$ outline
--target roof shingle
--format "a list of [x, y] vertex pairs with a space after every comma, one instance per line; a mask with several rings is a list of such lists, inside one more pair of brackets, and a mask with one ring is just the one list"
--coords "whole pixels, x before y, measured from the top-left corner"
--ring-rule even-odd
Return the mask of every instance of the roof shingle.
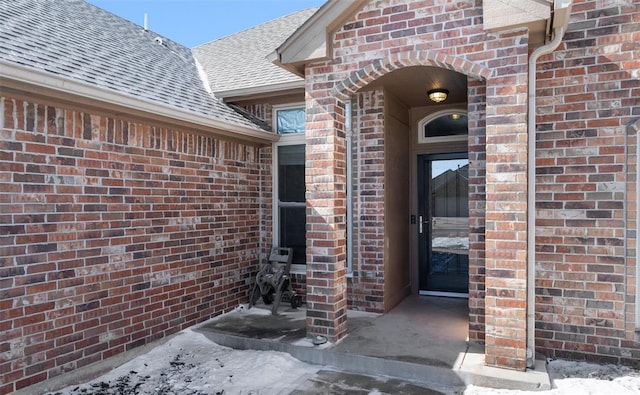
[[300, 77], [275, 65], [267, 60], [267, 56], [271, 53], [302, 25], [305, 21], [313, 15], [318, 8], [305, 9], [259, 25], [229, 36], [195, 47], [193, 53], [205, 70], [212, 92], [219, 92], [289, 82], [302, 81]]
[[258, 126], [211, 94], [200, 77], [197, 63], [190, 49], [97, 7], [80, 0], [13, 0], [0, 2], [0, 59], [29, 68], [36, 69], [156, 102], [230, 123], [259, 130]]

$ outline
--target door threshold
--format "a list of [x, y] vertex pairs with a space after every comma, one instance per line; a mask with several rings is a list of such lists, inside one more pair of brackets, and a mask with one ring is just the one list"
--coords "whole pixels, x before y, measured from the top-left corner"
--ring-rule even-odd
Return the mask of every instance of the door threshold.
[[460, 298], [464, 298], [468, 299], [468, 293], [447, 292], [437, 291], [430, 291], [420, 290], [418, 295], [425, 296], [434, 296], [443, 297]]

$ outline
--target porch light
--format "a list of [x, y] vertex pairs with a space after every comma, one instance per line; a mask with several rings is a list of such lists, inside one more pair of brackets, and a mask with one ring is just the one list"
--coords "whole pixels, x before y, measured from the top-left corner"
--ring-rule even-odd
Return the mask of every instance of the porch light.
[[461, 117], [461, 115], [457, 113], [452, 113], [454, 114], [450, 114], [450, 118], [455, 121], [459, 120]]
[[427, 94], [430, 100], [435, 103], [440, 103], [446, 100], [447, 97], [449, 93], [449, 91], [445, 89], [435, 89], [427, 92]]

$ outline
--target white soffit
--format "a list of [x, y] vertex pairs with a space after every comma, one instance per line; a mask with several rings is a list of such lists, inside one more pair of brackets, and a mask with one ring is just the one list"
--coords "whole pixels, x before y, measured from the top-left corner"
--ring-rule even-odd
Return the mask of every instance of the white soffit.
[[551, 10], [553, 1], [545, 0], [483, 0], [483, 21], [485, 30], [492, 32], [511, 29], [524, 26], [535, 26], [534, 30], [538, 30], [542, 26], [546, 27], [546, 23], [551, 17]]

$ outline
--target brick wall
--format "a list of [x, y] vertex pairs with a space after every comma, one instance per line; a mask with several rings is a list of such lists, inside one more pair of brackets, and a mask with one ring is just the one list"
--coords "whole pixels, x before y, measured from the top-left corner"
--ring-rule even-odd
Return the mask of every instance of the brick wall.
[[537, 321], [536, 332], [538, 349], [550, 356], [575, 359], [637, 364], [640, 359], [640, 343], [634, 341], [637, 255], [635, 236], [637, 213], [636, 200], [637, 130], [628, 127], [640, 118], [640, 8], [636, 2], [622, 1], [611, 2], [576, 0], [573, 6], [571, 22], [563, 43], [557, 51], [541, 60], [538, 68], [537, 167]]
[[261, 151], [258, 147], [142, 123], [4, 97], [0, 98], [0, 282], [0, 393], [7, 393], [151, 342], [247, 302], [250, 281], [258, 260], [261, 177], [270, 179], [269, 169], [259, 165]]
[[354, 180], [353, 193], [354, 244], [353, 277], [349, 279], [348, 295], [350, 308], [379, 313], [383, 313], [384, 260], [384, 230], [385, 212], [380, 208], [384, 206], [384, 192], [385, 176], [384, 161], [385, 155], [383, 142], [385, 138], [384, 119], [384, 91], [378, 90], [358, 94], [353, 100], [354, 126], [353, 148], [353, 176]]
[[258, 118], [262, 120], [271, 127], [273, 124], [273, 104], [268, 102], [263, 102], [261, 103], [241, 104], [237, 105], [242, 108], [246, 111]]
[[485, 265], [484, 261], [485, 251], [485, 219], [486, 197], [485, 179], [486, 157], [485, 115], [486, 107], [486, 88], [484, 82], [469, 78], [467, 82], [468, 98], [468, 132], [469, 178], [468, 182], [469, 192], [469, 340], [483, 342], [485, 338], [485, 311], [484, 307], [485, 287]]
[[[307, 207], [307, 262], [306, 282], [307, 286], [307, 333], [312, 336], [317, 335], [325, 336], [331, 341], [339, 341], [346, 333], [347, 286], [346, 279], [346, 158], [344, 101], [339, 102], [329, 96], [329, 86], [321, 83], [316, 85], [316, 74], [321, 82], [325, 72], [323, 69], [306, 73], [305, 82], [307, 87], [306, 110], [307, 127], [306, 132], [306, 163], [305, 176]], [[335, 136], [339, 130], [340, 137]]]
[[267, 261], [271, 249], [273, 238], [273, 178], [272, 174], [273, 170], [273, 148], [269, 145], [260, 149], [261, 176], [260, 203], [260, 210], [259, 214], [260, 222], [260, 240], [262, 240], [262, 249], [260, 252], [260, 261]]
[[526, 369], [526, 319], [527, 209], [527, 142], [528, 138], [526, 120], [527, 100], [526, 95], [528, 38], [525, 30], [497, 34], [497, 41], [488, 45], [497, 48], [494, 56], [499, 58], [488, 63], [493, 66], [495, 76], [486, 82], [486, 152], [485, 169], [486, 173], [485, 252], [485, 360], [487, 364], [522, 370]]

